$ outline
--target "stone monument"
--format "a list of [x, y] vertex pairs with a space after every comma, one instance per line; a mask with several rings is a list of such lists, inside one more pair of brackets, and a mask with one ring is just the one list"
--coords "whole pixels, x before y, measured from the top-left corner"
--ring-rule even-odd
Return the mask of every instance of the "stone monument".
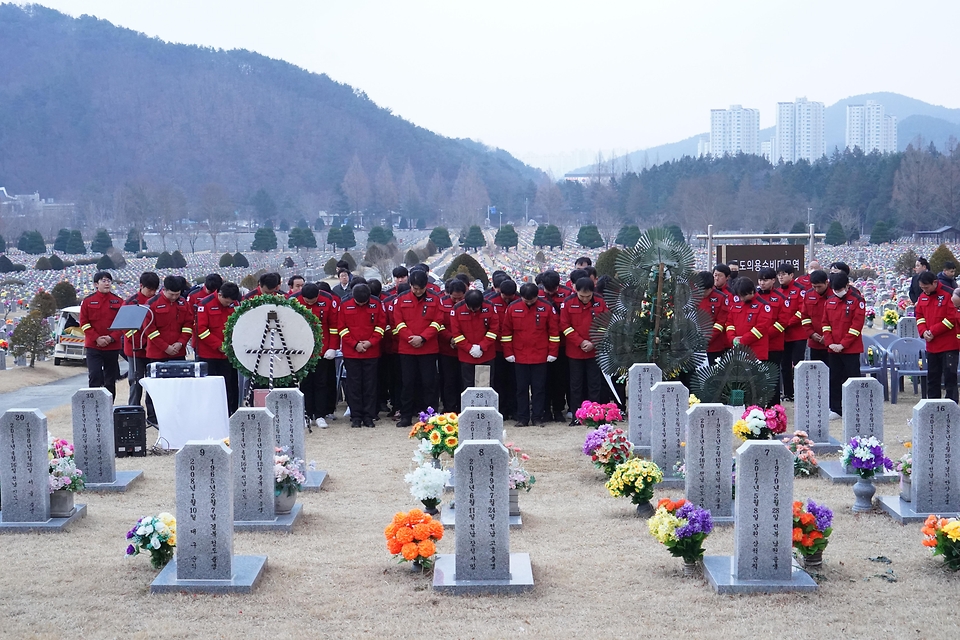
[[642, 457], [649, 457], [651, 439], [650, 435], [652, 426], [652, 401], [651, 390], [654, 384], [662, 381], [662, 372], [656, 364], [650, 364], [636, 363], [629, 368], [628, 372], [627, 395], [628, 421], [629, 427], [628, 438], [633, 444], [636, 455]]
[[[842, 387], [843, 429], [843, 445], [848, 444], [852, 438], [859, 436], [874, 436], [883, 443], [883, 391], [881, 383], [873, 377], [849, 378]], [[836, 460], [826, 460], [819, 463], [820, 475], [834, 483], [854, 484], [860, 477]], [[873, 482], [894, 482], [898, 480], [898, 473], [887, 471], [873, 476]]]
[[[293, 457], [300, 458], [306, 460], [305, 439], [306, 424], [304, 415], [304, 396], [298, 389], [290, 388], [275, 388], [266, 395], [265, 407], [274, 417], [277, 446], [284, 448]], [[326, 471], [305, 470], [306, 481], [301, 489], [306, 492], [318, 492], [327, 475]]]
[[461, 394], [461, 411], [473, 407], [482, 407], [491, 408], [497, 412], [499, 409], [499, 395], [493, 388], [487, 387], [467, 387]]
[[85, 491], [98, 492], [125, 492], [130, 485], [144, 476], [141, 470], [117, 471], [115, 467], [115, 439], [113, 419], [113, 398], [105, 388], [84, 388], [77, 391], [72, 398], [73, 441], [76, 467], [84, 472]]
[[657, 486], [664, 488], [679, 488], [684, 486], [685, 482], [674, 470], [676, 465], [685, 461], [683, 442], [686, 440], [686, 420], [689, 403], [689, 391], [681, 382], [656, 382], [651, 389], [652, 413], [652, 421], [650, 435], [650, 452], [652, 461], [658, 465], [663, 474], [663, 479]]
[[843, 445], [829, 434], [829, 369], [825, 363], [818, 361], [802, 361], [796, 365], [794, 377], [795, 383], [794, 430], [805, 431], [813, 442], [812, 448], [816, 454], [833, 453], [839, 451]]
[[685, 498], [703, 508], [710, 510], [715, 525], [733, 524], [734, 519], [734, 505], [732, 485], [733, 461], [731, 457], [733, 435], [732, 431], [733, 419], [726, 406], [721, 404], [700, 403], [687, 410], [687, 421], [685, 455]]

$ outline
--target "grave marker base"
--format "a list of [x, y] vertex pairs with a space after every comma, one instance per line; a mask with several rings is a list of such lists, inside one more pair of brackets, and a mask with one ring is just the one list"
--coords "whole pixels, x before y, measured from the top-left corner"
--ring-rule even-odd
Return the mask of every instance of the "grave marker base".
[[2, 517], [2, 511], [0, 511], [0, 534], [5, 533], [59, 533], [67, 530], [75, 523], [86, 516], [87, 508], [85, 504], [75, 504], [75, 508], [73, 513], [70, 517], [64, 518], [52, 518], [46, 521], [40, 522], [3, 522]]
[[212, 593], [216, 594], [235, 593], [248, 593], [252, 591], [261, 577], [267, 560], [267, 556], [256, 556], [234, 555], [232, 559], [233, 578], [229, 580], [177, 580], [177, 558], [171, 560], [152, 583], [150, 589], [151, 593]]
[[662, 481], [655, 485], [656, 488], [671, 489], [685, 489], [685, 478], [681, 477], [667, 477], [666, 474]]
[[456, 559], [455, 554], [440, 554], [435, 557], [433, 587], [435, 591], [449, 593], [457, 595], [464, 594], [511, 594], [532, 591], [534, 584], [531, 561], [528, 553], [510, 553], [510, 578], [505, 580], [457, 580], [455, 575]]
[[321, 487], [327, 476], [327, 472], [322, 470], [318, 471], [312, 471], [308, 470], [306, 473], [306, 480], [301, 489], [302, 492], [319, 492]]
[[[834, 483], [854, 485], [860, 477], [855, 474], [847, 473], [845, 468], [839, 460], [819, 461], [820, 476]], [[899, 482], [899, 474], [894, 471], [886, 471], [882, 474], [878, 474], [873, 477], [873, 483]]]
[[703, 572], [713, 590], [719, 594], [781, 593], [790, 592], [812, 592], [818, 590], [818, 585], [811, 576], [804, 571], [794, 562], [790, 580], [739, 580], [733, 575], [734, 567], [734, 556], [704, 556], [702, 563]]
[[949, 512], [933, 514], [929, 513], [919, 513], [915, 511], [911, 502], [904, 501], [898, 496], [878, 496], [877, 499], [880, 507], [890, 516], [902, 524], [917, 523], [923, 523], [929, 515], [936, 515], [945, 517], [949, 517]]
[[277, 515], [274, 519], [261, 521], [234, 521], [234, 531], [274, 531], [286, 533], [292, 533], [294, 525], [299, 518], [302, 512], [303, 505], [297, 502], [289, 514]]
[[[454, 506], [446, 506], [440, 509], [441, 512], [439, 520], [443, 525], [445, 529], [455, 529], [455, 516], [456, 514]], [[514, 529], [518, 529], [522, 528], [522, 516], [520, 515], [509, 517], [509, 528]]]
[[651, 446], [639, 446], [635, 445], [633, 449], [634, 455], [636, 457], [647, 459], [647, 460], [651, 460]]
[[838, 453], [842, 450], [843, 446], [837, 439], [831, 436], [827, 442], [816, 442], [811, 445], [811, 447], [816, 455], [820, 455], [832, 453]]
[[116, 470], [116, 481], [112, 483], [85, 483], [84, 490], [92, 492], [126, 492], [131, 485], [143, 478], [143, 470], [126, 471]]

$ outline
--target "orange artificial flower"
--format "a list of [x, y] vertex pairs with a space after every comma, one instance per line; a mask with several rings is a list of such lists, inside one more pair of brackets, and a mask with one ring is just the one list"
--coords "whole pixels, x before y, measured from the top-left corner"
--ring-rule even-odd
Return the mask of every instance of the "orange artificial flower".
[[389, 553], [394, 554], [400, 553], [403, 546], [400, 542], [395, 539], [391, 539], [387, 540], [387, 548]]
[[396, 532], [395, 539], [399, 541], [402, 545], [413, 541], [414, 537], [414, 533], [412, 529], [408, 527], [403, 527]]
[[454, 436], [450, 436], [445, 439], [444, 443], [446, 447], [451, 448], [455, 448], [458, 443], [458, 439]]
[[423, 519], [426, 514], [422, 510], [414, 508], [410, 510], [407, 514], [408, 518], [412, 521], [413, 524], [419, 523]]
[[384, 533], [386, 538], [390, 538], [394, 537], [397, 529], [397, 525], [395, 523], [391, 522], [385, 529]]
[[818, 539], [823, 538], [823, 536], [821, 532], [815, 530], [810, 533], [809, 536], [812, 545], [812, 542]]
[[436, 546], [432, 540], [427, 539], [419, 542], [418, 547], [418, 552], [420, 556], [428, 558], [432, 556], [436, 553]]
[[800, 514], [799, 519], [801, 524], [805, 527], [815, 523], [815, 515], [805, 512]]
[[419, 548], [416, 542], [408, 542], [402, 546], [401, 553], [404, 559], [409, 560], [414, 560], [418, 557], [419, 553]]
[[444, 531], [443, 524], [435, 520], [428, 523], [428, 525], [430, 528], [431, 537], [437, 540], [442, 539]]
[[813, 542], [812, 538], [808, 535], [804, 535], [801, 540], [800, 542], [802, 546], [807, 547], [808, 547], [812, 546]]
[[670, 509], [670, 505], [672, 505], [672, 502], [667, 498], [663, 498], [659, 500], [657, 504], [657, 508], [663, 507], [665, 506], [669, 511]]
[[800, 542], [803, 537], [803, 533], [800, 527], [793, 528], [792, 537], [793, 542]]
[[413, 539], [417, 541], [422, 541], [428, 539], [430, 536], [430, 525], [423, 523], [414, 525], [412, 530], [413, 534]]
[[398, 527], [403, 526], [405, 522], [406, 514], [402, 512], [399, 512], [394, 515], [393, 520], [393, 524], [397, 525]]

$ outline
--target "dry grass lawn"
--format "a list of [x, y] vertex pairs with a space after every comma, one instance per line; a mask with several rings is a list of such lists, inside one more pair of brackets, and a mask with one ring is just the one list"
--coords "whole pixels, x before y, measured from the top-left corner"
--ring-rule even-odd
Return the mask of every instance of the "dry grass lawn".
[[[387, 420], [375, 429], [350, 429], [341, 418], [327, 430], [307, 434], [310, 457], [331, 474], [320, 494], [301, 494], [305, 515], [292, 535], [237, 532], [234, 539], [236, 554], [268, 554], [267, 571], [257, 591], [247, 596], [149, 595], [149, 585], [155, 574], [146, 557], [124, 559], [124, 532], [142, 515], [174, 510], [173, 456], [119, 459], [118, 469], [145, 469], [146, 478], [126, 495], [82, 494], [90, 514], [70, 532], [58, 535], [5, 535], [0, 540], [0, 636], [14, 638], [54, 637], [97, 638], [383, 637], [500, 638], [521, 636], [594, 638], [652, 633], [661, 637], [716, 638], [729, 637], [935, 638], [956, 634], [958, 577], [920, 545], [920, 525], [901, 526], [879, 512], [853, 516], [851, 488], [816, 479], [797, 480], [794, 496], [825, 502], [836, 511], [834, 535], [827, 550], [820, 592], [810, 595], [716, 596], [702, 578], [682, 579], [679, 559], [672, 558], [649, 534], [628, 500], [609, 497], [600, 475], [579, 451], [585, 429], [552, 424], [545, 429], [510, 430], [509, 436], [531, 454], [537, 485], [531, 493], [521, 495], [524, 528], [511, 534], [511, 550], [531, 553], [536, 583], [534, 592], [516, 597], [453, 597], [432, 592], [430, 576], [410, 573], [409, 564], [397, 565], [386, 551], [382, 531], [394, 512], [418, 506], [403, 482], [414, 444]], [[915, 396], [907, 394], [900, 405], [886, 407], [886, 439], [891, 457], [900, 457]], [[733, 531], [719, 528], [707, 541], [708, 554], [732, 554]], [[71, 437], [69, 406], [49, 412], [49, 426], [54, 435]], [[440, 552], [453, 553], [453, 532], [439, 543]], [[896, 494], [896, 485], [880, 485], [878, 494]], [[681, 491], [661, 491], [658, 496], [680, 497]], [[886, 555], [891, 565], [868, 560]]]
[[[37, 361], [34, 367], [13, 367], [6, 370], [0, 371], [0, 393], [9, 393], [23, 388], [42, 385], [62, 379], [86, 373], [86, 368], [82, 362], [75, 364], [69, 363], [54, 367], [53, 360], [47, 361]], [[8, 355], [8, 366], [12, 365], [13, 357]]]

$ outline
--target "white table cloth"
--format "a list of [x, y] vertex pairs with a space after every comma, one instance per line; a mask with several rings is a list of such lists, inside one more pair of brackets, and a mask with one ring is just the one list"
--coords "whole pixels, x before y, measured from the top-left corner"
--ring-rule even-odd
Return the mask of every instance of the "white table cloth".
[[218, 375], [199, 378], [142, 378], [141, 384], [153, 401], [157, 416], [160, 440], [159, 446], [169, 449], [180, 449], [189, 440], [200, 440], [207, 439], [220, 440], [229, 436], [229, 420], [224, 379]]

